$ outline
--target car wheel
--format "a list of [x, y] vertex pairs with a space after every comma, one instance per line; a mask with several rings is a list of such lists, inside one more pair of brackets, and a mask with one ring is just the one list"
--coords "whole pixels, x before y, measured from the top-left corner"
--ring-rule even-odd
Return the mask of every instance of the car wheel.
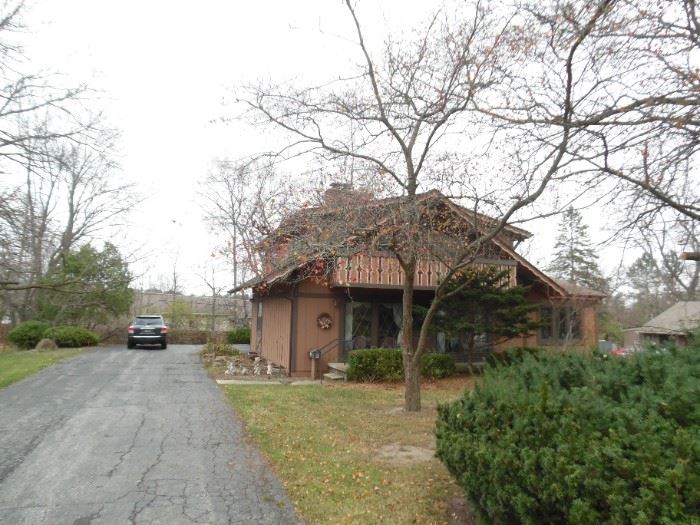
[[127, 343], [127, 348], [130, 349], [134, 349], [135, 347], [136, 346], [132, 343]]
[[167, 347], [167, 343], [161, 343], [161, 349], [166, 349]]

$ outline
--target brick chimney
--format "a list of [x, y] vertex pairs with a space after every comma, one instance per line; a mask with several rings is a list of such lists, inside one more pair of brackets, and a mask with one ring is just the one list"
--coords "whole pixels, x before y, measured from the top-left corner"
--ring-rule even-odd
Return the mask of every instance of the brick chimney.
[[344, 206], [367, 202], [372, 199], [372, 194], [366, 191], [354, 189], [352, 184], [339, 182], [330, 183], [330, 187], [324, 192], [324, 203], [328, 206]]

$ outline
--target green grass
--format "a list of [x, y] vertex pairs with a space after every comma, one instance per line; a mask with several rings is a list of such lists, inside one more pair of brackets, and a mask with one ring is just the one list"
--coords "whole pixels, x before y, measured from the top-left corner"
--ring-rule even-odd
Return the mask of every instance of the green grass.
[[84, 349], [57, 349], [59, 350], [38, 351], [34, 350], [26, 351], [18, 351], [0, 352], [0, 389], [4, 388], [64, 359], [78, 354]]
[[433, 457], [427, 461], [400, 465], [388, 464], [376, 456], [382, 446], [395, 444], [434, 448], [435, 403], [456, 399], [469, 383], [453, 379], [442, 386], [424, 389], [424, 410], [419, 414], [406, 414], [400, 411], [404, 393], [400, 386], [361, 385], [333, 386], [302, 386], [274, 387], [247, 385], [227, 385], [225, 389], [228, 397], [246, 422], [248, 429], [279, 475], [296, 509], [310, 524], [349, 524], [470, 523], [464, 519], [455, 521], [451, 519], [451, 502], [463, 500], [461, 492], [441, 463]]

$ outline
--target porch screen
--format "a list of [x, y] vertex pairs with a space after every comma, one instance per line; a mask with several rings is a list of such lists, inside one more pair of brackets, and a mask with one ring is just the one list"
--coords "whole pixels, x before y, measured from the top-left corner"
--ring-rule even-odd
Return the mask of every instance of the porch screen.
[[372, 312], [372, 303], [366, 302], [353, 302], [346, 304], [345, 317], [345, 341], [346, 349], [350, 350], [360, 348], [368, 348], [371, 346]]

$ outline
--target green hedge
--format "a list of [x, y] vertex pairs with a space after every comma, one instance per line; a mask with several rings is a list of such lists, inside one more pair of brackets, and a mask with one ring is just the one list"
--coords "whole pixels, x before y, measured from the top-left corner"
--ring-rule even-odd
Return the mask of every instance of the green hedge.
[[55, 341], [58, 347], [65, 348], [75, 348], [89, 346], [95, 346], [99, 344], [99, 339], [97, 335], [91, 331], [81, 327], [69, 326], [51, 327], [44, 332], [44, 337]]
[[401, 381], [403, 377], [402, 353], [400, 349], [375, 348], [352, 350], [348, 358], [348, 379], [358, 381], [364, 381], [368, 382], [377, 381]]
[[525, 357], [520, 363], [488, 369], [472, 393], [451, 404], [440, 406], [437, 424], [437, 454], [454, 476], [485, 523], [594, 524], [700, 523], [700, 348], [662, 352], [646, 352], [627, 358], [596, 359], [572, 354]]
[[421, 376], [435, 379], [444, 378], [453, 375], [456, 371], [456, 365], [453, 356], [443, 353], [436, 353], [432, 352], [423, 355], [421, 359]]
[[509, 348], [502, 351], [496, 351], [492, 352], [487, 356], [486, 361], [490, 366], [499, 365], [509, 365], [522, 362], [525, 358], [527, 356], [537, 357], [545, 352], [545, 349], [538, 347], [529, 347], [523, 346]]
[[8, 333], [8, 340], [20, 349], [33, 349], [44, 336], [44, 334], [49, 327], [49, 324], [41, 321], [28, 321], [18, 325]]
[[230, 344], [250, 344], [251, 336], [251, 329], [248, 327], [242, 327], [231, 331], [227, 333], [227, 342]]
[[[378, 381], [401, 381], [404, 377], [402, 354], [401, 349], [375, 348], [361, 349], [350, 352], [348, 359], [348, 379], [352, 380], [369, 382]], [[455, 370], [454, 358], [450, 355], [439, 353], [427, 353], [422, 356], [421, 363], [421, 373], [424, 377], [437, 378], [443, 378], [453, 374]]]

